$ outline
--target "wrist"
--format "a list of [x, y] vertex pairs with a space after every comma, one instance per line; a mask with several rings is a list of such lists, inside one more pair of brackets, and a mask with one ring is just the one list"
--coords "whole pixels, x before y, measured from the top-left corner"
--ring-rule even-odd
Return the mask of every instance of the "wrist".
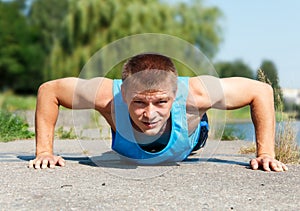
[[36, 151], [36, 156], [45, 155], [53, 155], [53, 152], [51, 151]]
[[273, 153], [259, 153], [258, 152], [257, 157], [268, 157], [275, 158], [275, 154]]

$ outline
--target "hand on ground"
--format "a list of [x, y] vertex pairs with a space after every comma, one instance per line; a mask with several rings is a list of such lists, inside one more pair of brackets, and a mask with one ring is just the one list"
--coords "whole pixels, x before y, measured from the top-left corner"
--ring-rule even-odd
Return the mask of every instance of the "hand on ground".
[[45, 153], [38, 155], [34, 160], [30, 160], [29, 163], [29, 168], [33, 168], [38, 169], [43, 168], [41, 169], [49, 168], [53, 168], [57, 165], [62, 167], [65, 166], [65, 161], [62, 157], [53, 155], [53, 154], [48, 153]]
[[253, 158], [250, 162], [250, 165], [253, 170], [262, 169], [265, 171], [273, 171], [278, 172], [287, 171], [288, 169], [288, 167], [283, 163], [275, 159], [268, 155], [262, 155], [258, 157], [254, 159]]

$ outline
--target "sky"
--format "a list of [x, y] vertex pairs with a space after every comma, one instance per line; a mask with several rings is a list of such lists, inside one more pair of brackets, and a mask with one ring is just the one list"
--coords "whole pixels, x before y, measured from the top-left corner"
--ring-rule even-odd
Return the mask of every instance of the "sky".
[[271, 60], [275, 65], [278, 71], [279, 81], [282, 88], [293, 88], [300, 89], [300, 1], [296, 0], [236, 0], [204, 0], [205, 6], [216, 6], [222, 11], [224, 16], [221, 20], [221, 24], [223, 28], [223, 41], [214, 61], [233, 61], [239, 58], [251, 67], [255, 71], [259, 68], [263, 60]]

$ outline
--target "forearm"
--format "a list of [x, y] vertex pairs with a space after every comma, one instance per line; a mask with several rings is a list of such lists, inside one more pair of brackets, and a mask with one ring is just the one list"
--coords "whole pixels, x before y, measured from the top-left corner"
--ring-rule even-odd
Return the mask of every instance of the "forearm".
[[265, 86], [261, 86], [259, 94], [252, 102], [250, 105], [251, 107], [251, 115], [252, 119], [255, 129], [256, 138], [257, 152], [257, 156], [268, 155], [274, 158], [275, 156], [274, 148], [275, 144], [275, 114], [273, 96], [273, 91], [271, 87]]
[[36, 144], [36, 155], [44, 153], [48, 153], [53, 154], [53, 145], [55, 125], [57, 120], [59, 105], [55, 92], [51, 86], [53, 84], [45, 84], [40, 87], [38, 92], [35, 119]]

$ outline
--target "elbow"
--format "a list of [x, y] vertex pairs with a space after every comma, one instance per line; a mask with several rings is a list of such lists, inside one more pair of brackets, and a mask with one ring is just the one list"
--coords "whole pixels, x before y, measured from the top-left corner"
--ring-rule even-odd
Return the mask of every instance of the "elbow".
[[256, 88], [254, 92], [255, 93], [250, 104], [251, 105], [256, 104], [254, 103], [259, 102], [261, 107], [263, 105], [268, 105], [272, 104], [274, 107], [274, 91], [271, 85], [261, 82], [259, 82], [259, 84]]
[[274, 98], [274, 91], [271, 85], [264, 83], [262, 83], [262, 87], [263, 85], [262, 89], [265, 96], [267, 96], [273, 100]]
[[52, 81], [48, 81], [50, 82], [46, 82], [40, 85], [38, 89], [37, 95], [40, 96], [42, 96], [46, 94], [46, 95], [50, 93], [53, 89], [53, 85], [54, 86]]
[[55, 99], [56, 103], [57, 102], [56, 91], [56, 82], [54, 81], [49, 81], [40, 85], [38, 89], [37, 96], [37, 102], [41, 101], [45, 101], [45, 100], [49, 101], [51, 99]]

